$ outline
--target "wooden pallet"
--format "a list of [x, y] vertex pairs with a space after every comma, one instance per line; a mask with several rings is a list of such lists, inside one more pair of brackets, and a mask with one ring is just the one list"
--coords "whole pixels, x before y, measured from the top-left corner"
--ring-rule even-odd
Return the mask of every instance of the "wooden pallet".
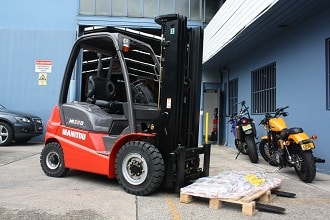
[[[222, 203], [224, 202], [237, 204], [241, 204], [242, 206], [242, 214], [244, 215], [251, 216], [255, 215], [256, 211], [256, 204], [255, 200], [258, 200], [258, 202], [267, 204], [268, 203], [277, 195], [271, 194], [271, 190], [267, 190], [265, 191], [260, 191], [252, 195], [246, 197], [234, 199], [227, 199], [213, 198], [209, 198], [209, 208], [216, 209], [218, 209], [222, 207]], [[183, 203], [188, 203], [192, 202], [194, 197], [197, 197], [191, 195], [180, 193], [180, 202]]]

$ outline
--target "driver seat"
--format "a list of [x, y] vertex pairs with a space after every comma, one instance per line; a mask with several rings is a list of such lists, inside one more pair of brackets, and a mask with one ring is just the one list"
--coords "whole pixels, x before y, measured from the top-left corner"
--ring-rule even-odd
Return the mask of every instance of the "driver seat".
[[110, 107], [111, 101], [115, 94], [115, 87], [113, 83], [108, 79], [104, 77], [94, 75], [89, 77], [88, 84], [87, 98], [87, 102], [94, 104], [106, 109]]

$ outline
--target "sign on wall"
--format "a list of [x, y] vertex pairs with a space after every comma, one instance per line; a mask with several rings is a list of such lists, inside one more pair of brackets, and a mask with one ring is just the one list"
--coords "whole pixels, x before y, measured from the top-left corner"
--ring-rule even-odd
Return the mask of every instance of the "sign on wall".
[[38, 85], [42, 85], [43, 86], [47, 85], [47, 73], [39, 73], [38, 81]]
[[52, 60], [36, 60], [35, 63], [35, 72], [38, 73], [39, 73], [38, 80], [38, 85], [42, 86], [46, 86], [47, 84], [47, 73], [51, 73], [52, 65]]
[[51, 73], [52, 65], [52, 61], [50, 60], [36, 60], [35, 63], [35, 72], [40, 73]]

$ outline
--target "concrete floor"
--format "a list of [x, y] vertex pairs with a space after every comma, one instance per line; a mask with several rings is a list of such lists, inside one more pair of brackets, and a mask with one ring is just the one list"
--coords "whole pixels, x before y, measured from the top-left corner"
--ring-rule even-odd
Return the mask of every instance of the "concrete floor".
[[52, 178], [47, 176], [42, 172], [39, 162], [39, 157], [43, 144], [37, 143], [31, 143], [23, 146], [0, 147], [0, 219], [98, 219], [123, 219], [127, 220], [134, 219], [138, 220], [149, 219], [190, 219], [275, 219], [328, 219], [330, 212], [330, 175], [318, 173], [313, 183], [307, 184], [299, 180], [295, 173], [293, 168], [286, 168], [273, 173], [274, 168], [265, 163], [261, 157], [258, 164], [253, 164], [249, 162], [248, 156], [241, 155], [235, 160], [236, 150], [224, 146], [212, 145], [210, 175], [216, 175], [221, 172], [230, 170], [247, 171], [263, 171], [268, 176], [282, 179], [281, 190], [296, 193], [296, 198], [277, 197], [269, 204], [286, 208], [285, 214], [278, 214], [263, 212], [258, 212], [252, 217], [242, 215], [241, 207], [226, 203], [222, 208], [215, 210], [209, 208], [208, 199], [197, 199], [188, 204], [180, 203], [179, 194], [162, 190], [148, 196], [136, 196], [128, 194], [121, 189], [116, 180], [110, 180], [106, 177], [77, 171], [70, 171], [65, 178]]

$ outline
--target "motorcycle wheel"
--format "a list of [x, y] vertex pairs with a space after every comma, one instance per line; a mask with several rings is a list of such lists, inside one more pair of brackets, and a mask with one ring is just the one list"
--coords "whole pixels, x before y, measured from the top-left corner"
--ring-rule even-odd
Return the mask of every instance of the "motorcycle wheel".
[[296, 172], [299, 178], [304, 182], [309, 183], [313, 181], [316, 175], [316, 169], [315, 160], [311, 150], [305, 151], [302, 150], [300, 146], [296, 146], [292, 154], [293, 158], [296, 162], [294, 166]]
[[256, 144], [254, 138], [251, 136], [246, 136], [245, 139], [247, 145], [249, 158], [252, 163], [258, 163], [258, 154]]
[[261, 140], [259, 144], [259, 149], [260, 153], [264, 160], [270, 164], [270, 165], [275, 166], [279, 166], [279, 164], [276, 158], [276, 153], [278, 153], [274, 150], [274, 146], [272, 146], [273, 144], [268, 142], [268, 140]]
[[244, 142], [239, 141], [241, 140], [235, 139], [235, 145], [239, 152], [245, 155], [248, 155], [248, 151], [246, 145], [246, 143]]

